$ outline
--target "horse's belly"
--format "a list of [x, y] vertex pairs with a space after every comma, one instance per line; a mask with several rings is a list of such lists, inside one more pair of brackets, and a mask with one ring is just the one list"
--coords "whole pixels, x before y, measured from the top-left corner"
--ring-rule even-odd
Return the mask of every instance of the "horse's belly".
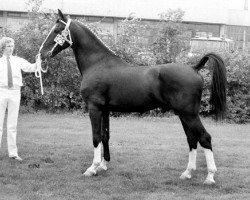
[[137, 105], [139, 106], [133, 105], [114, 105], [110, 104], [108, 107], [110, 111], [119, 112], [138, 112], [142, 113], [153, 109], [157, 107], [157, 106], [153, 104], [147, 105]]
[[157, 107], [157, 103], [148, 95], [143, 94], [138, 92], [139, 93], [132, 93], [124, 95], [122, 95], [122, 92], [121, 92], [110, 98], [110, 100], [108, 104], [111, 111], [130, 112], [142, 112], [153, 109], [153, 108]]

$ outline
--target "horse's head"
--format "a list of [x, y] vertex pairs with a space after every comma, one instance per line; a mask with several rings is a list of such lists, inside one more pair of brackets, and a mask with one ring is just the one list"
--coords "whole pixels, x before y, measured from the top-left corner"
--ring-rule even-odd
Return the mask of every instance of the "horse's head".
[[61, 51], [72, 45], [73, 41], [72, 43], [71, 35], [69, 27], [71, 22], [71, 20], [64, 15], [60, 10], [58, 10], [58, 14], [59, 18], [54, 26], [51, 30], [47, 37], [43, 43], [40, 49], [40, 52], [42, 60], [51, 58], [58, 54]]

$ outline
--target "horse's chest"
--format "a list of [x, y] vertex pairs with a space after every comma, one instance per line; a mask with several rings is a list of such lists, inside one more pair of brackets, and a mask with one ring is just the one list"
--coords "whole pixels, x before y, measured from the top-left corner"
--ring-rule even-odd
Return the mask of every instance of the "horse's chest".
[[98, 93], [98, 86], [83, 84], [81, 86], [81, 92], [83, 97], [86, 97], [92, 95], [96, 93]]
[[100, 81], [88, 80], [83, 80], [81, 84], [81, 94], [85, 102], [88, 101], [96, 101], [101, 102], [99, 101], [104, 101], [104, 95], [106, 88], [105, 84], [101, 83]]
[[94, 93], [94, 91], [89, 87], [81, 87], [81, 94], [83, 98], [84, 99], [85, 99], [90, 96], [90, 95]]

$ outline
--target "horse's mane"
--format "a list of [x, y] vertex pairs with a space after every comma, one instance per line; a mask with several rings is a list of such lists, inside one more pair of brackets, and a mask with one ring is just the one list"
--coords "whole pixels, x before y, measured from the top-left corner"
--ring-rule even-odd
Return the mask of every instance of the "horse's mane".
[[104, 47], [115, 55], [117, 56], [117, 55], [111, 48], [110, 50], [110, 46], [109, 48], [98, 35], [86, 24], [83, 24], [83, 23], [79, 21], [75, 21], [77, 24], [84, 28], [93, 35], [93, 37], [101, 43]]

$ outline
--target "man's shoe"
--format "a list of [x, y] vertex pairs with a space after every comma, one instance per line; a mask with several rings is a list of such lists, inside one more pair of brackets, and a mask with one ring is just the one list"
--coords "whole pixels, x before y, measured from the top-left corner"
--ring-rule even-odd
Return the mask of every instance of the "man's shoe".
[[18, 156], [13, 156], [15, 157], [10, 157], [10, 158], [20, 162], [24, 161], [23, 160], [22, 158]]

